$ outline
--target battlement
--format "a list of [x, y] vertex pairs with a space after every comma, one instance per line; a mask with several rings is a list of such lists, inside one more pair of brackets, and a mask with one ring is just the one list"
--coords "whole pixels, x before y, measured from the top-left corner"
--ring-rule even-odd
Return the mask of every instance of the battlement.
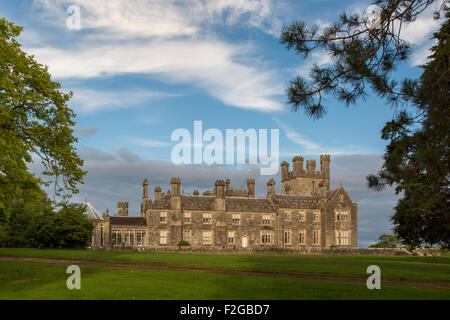
[[311, 195], [322, 193], [329, 191], [330, 171], [330, 155], [320, 155], [320, 170], [316, 170], [316, 160], [306, 160], [306, 171], [304, 167], [304, 158], [300, 156], [297, 156], [292, 159], [293, 167], [292, 171], [289, 170], [289, 163], [285, 161], [282, 162], [281, 167], [282, 194]]
[[281, 180], [282, 182], [299, 177], [310, 178], [316, 178], [329, 179], [330, 177], [329, 162], [330, 164], [330, 155], [320, 155], [320, 171], [316, 170], [316, 160], [306, 160], [306, 171], [304, 165], [304, 158], [300, 156], [297, 156], [292, 159], [293, 167], [292, 171], [289, 170], [289, 163], [284, 160], [281, 164]]

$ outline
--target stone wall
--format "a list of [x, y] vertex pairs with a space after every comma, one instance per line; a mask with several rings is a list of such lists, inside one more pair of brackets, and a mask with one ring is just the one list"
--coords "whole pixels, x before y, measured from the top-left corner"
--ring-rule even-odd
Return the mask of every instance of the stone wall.
[[321, 248], [315, 247], [295, 248], [297, 249], [289, 248], [266, 247], [254, 248], [248, 248], [244, 249], [240, 248], [206, 247], [194, 248], [189, 246], [180, 248], [176, 246], [139, 248], [133, 247], [117, 247], [111, 248], [110, 246], [102, 249], [94, 247], [90, 249], [95, 250], [133, 251], [150, 252], [194, 253], [213, 254], [291, 254], [334, 255], [368, 255], [391, 256], [411, 256], [414, 254], [402, 248], [332, 248]]

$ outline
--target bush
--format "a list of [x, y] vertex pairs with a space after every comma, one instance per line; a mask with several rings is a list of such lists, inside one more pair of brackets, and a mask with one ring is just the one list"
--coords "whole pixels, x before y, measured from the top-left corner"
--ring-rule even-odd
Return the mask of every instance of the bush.
[[178, 247], [181, 248], [183, 246], [190, 246], [190, 243], [187, 241], [182, 240], [183, 241], [181, 241], [178, 243]]
[[5, 229], [3, 236], [0, 231], [0, 242], [1, 246], [16, 247], [60, 248], [79, 248], [89, 246], [93, 228], [92, 222], [88, 220], [84, 214], [84, 206], [79, 204], [66, 204], [60, 210], [55, 212], [51, 206], [49, 201], [45, 200], [40, 203], [28, 206], [18, 205], [12, 212], [9, 223]]

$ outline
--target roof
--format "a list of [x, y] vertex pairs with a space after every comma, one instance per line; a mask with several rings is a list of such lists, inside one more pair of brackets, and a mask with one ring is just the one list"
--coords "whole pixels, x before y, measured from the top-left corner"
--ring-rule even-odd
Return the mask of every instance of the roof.
[[299, 195], [274, 195], [272, 198], [274, 205], [280, 208], [291, 208], [293, 209], [304, 208], [308, 207], [308, 204], [317, 202], [319, 198], [319, 196], [315, 195], [308, 195], [310, 196], [304, 195], [305, 196]]
[[181, 197], [182, 209], [185, 210], [208, 210], [206, 211], [214, 210], [215, 201], [215, 197], [207, 196], [195, 196], [185, 195]]
[[144, 226], [146, 225], [146, 221], [144, 217], [140, 216], [112, 216], [111, 218], [110, 216], [110, 221], [111, 225], [131, 225]]
[[90, 221], [91, 220], [103, 220], [103, 218], [98, 212], [89, 202], [86, 201], [82, 203], [85, 207], [86, 208], [84, 213]]
[[239, 211], [250, 212], [277, 212], [270, 200], [266, 198], [243, 198], [231, 197], [225, 199], [225, 205], [227, 211], [234, 211], [241, 212]]

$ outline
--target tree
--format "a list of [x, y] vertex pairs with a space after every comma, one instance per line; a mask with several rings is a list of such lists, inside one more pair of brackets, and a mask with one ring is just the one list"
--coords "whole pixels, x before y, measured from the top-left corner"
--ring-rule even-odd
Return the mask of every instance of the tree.
[[[39, 196], [41, 183], [49, 184], [53, 182], [56, 196], [61, 195], [65, 198], [78, 191], [77, 184], [81, 182], [86, 172], [82, 170], [83, 161], [77, 155], [74, 145], [78, 140], [73, 136], [74, 114], [67, 104], [73, 93], [64, 94], [60, 89], [60, 84], [51, 80], [47, 67], [36, 62], [33, 56], [28, 55], [21, 50], [21, 45], [15, 40], [23, 29], [4, 19], [0, 19], [0, 218], [7, 219], [13, 206], [14, 199], [19, 199], [23, 195], [28, 197]], [[27, 163], [34, 161], [33, 156], [40, 159], [45, 169], [42, 173], [53, 180], [42, 182], [27, 171]]]
[[[409, 244], [416, 246], [421, 245], [431, 246], [437, 244], [446, 247], [450, 247], [450, 190], [449, 186], [450, 164], [449, 143], [450, 139], [449, 120], [450, 107], [448, 101], [450, 78], [448, 74], [450, 54], [450, 46], [449, 39], [450, 23], [448, 19], [436, 35], [437, 44], [433, 48], [430, 62], [426, 64], [417, 90], [413, 101], [420, 115], [420, 128], [413, 129], [417, 123], [414, 118], [405, 113], [400, 114], [397, 118], [387, 123], [382, 132], [382, 138], [390, 141], [387, 147], [384, 165], [378, 175], [370, 175], [368, 179], [370, 187], [378, 190], [387, 185], [396, 185], [396, 192], [404, 195], [398, 202], [392, 220], [395, 226], [394, 231]], [[442, 70], [448, 71], [443, 75]]]
[[[381, 137], [389, 142], [386, 148], [383, 168], [378, 174], [367, 177], [369, 187], [379, 191], [387, 185], [395, 185], [395, 192], [403, 195], [398, 202], [392, 220], [394, 224], [394, 231], [407, 245], [430, 245], [439, 244], [447, 248], [450, 244], [449, 183], [449, 110], [448, 106], [449, 62], [448, 23], [449, 11], [445, 1], [421, 0], [379, 0], [374, 2], [379, 8], [378, 23], [370, 24], [364, 16], [341, 14], [338, 22], [320, 32], [318, 26], [311, 26], [299, 20], [283, 29], [281, 42], [307, 58], [313, 51], [324, 50], [332, 59], [332, 63], [325, 66], [314, 65], [311, 70], [311, 81], [298, 77], [291, 82], [287, 92], [290, 104], [295, 112], [302, 108], [311, 118], [318, 119], [326, 114], [323, 97], [333, 95], [348, 106], [365, 97], [370, 89], [395, 107], [394, 118], [382, 128]], [[400, 83], [393, 79], [393, 72], [399, 63], [408, 59], [411, 47], [401, 38], [402, 25], [415, 20], [430, 4], [440, 3], [434, 18], [444, 20], [439, 33], [435, 34], [439, 44], [432, 49], [431, 61], [424, 68], [424, 73], [420, 79], [405, 79]]]
[[401, 246], [402, 244], [401, 240], [397, 237], [393, 235], [382, 234], [379, 238], [379, 242], [375, 244], [369, 246], [369, 248], [397, 248]]
[[326, 109], [323, 103], [323, 98], [328, 95], [333, 95], [348, 106], [365, 97], [369, 88], [373, 90], [380, 96], [396, 106], [410, 102], [417, 86], [417, 81], [408, 79], [403, 80], [400, 84], [392, 78], [392, 73], [398, 64], [408, 59], [410, 52], [410, 45], [401, 38], [402, 25], [413, 21], [426, 9], [434, 3], [441, 2], [440, 9], [435, 12], [435, 18], [440, 18], [441, 14], [449, 12], [444, 0], [440, 1], [432, 0], [378, 0], [373, 3], [379, 7], [379, 20], [376, 24], [372, 24], [365, 15], [356, 13], [350, 15], [346, 13], [340, 14], [338, 22], [321, 30], [319, 24], [309, 25], [303, 21], [296, 21], [289, 25], [284, 27], [281, 34], [281, 43], [286, 45], [288, 49], [293, 49], [300, 55], [307, 59], [313, 52], [322, 51], [332, 58], [332, 63], [324, 66], [313, 65], [310, 74], [311, 80], [299, 76], [291, 81], [287, 91], [288, 99], [293, 111], [304, 110], [308, 116], [317, 119], [323, 117], [326, 113]]

